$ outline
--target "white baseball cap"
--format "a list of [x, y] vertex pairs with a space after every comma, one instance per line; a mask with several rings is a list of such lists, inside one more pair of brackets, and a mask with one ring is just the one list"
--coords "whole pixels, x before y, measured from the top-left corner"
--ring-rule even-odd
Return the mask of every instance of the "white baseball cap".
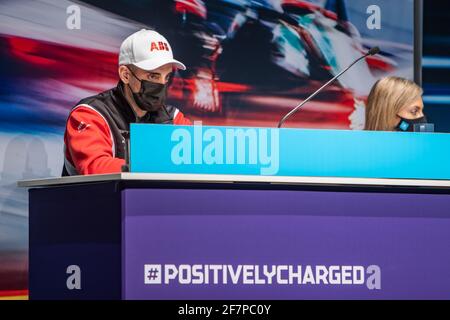
[[174, 59], [172, 49], [167, 39], [157, 32], [152, 30], [141, 29], [141, 30], [132, 34], [123, 41], [120, 48], [119, 61], [119, 65], [123, 65], [132, 64], [146, 71], [154, 70], [166, 64], [172, 64], [177, 68], [184, 70], [186, 69], [184, 64]]

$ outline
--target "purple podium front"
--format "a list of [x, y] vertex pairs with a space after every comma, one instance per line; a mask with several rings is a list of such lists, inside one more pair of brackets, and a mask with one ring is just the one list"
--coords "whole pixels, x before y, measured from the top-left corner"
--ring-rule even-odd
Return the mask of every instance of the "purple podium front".
[[450, 181], [283, 177], [270, 177], [123, 173], [121, 174], [62, 178], [19, 182], [21, 186], [30, 188], [30, 299], [38, 299], [275, 299], [450, 299]]

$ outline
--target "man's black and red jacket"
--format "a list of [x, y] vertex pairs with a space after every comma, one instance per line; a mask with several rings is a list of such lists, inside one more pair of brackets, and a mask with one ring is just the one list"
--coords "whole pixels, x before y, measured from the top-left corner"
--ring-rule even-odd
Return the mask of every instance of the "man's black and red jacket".
[[[123, 85], [120, 81], [117, 87], [91, 97], [83, 99], [72, 109], [67, 121], [64, 137], [64, 161], [63, 176], [72, 175], [115, 173], [120, 172], [122, 167], [125, 163], [125, 140], [122, 135], [122, 131], [129, 131], [130, 123], [150, 123], [184, 125], [190, 125], [191, 121], [185, 117], [178, 109], [172, 106], [167, 106], [156, 112], [148, 112], [143, 118], [138, 118], [125, 98], [123, 91]], [[151, 140], [148, 145], [151, 147]]]

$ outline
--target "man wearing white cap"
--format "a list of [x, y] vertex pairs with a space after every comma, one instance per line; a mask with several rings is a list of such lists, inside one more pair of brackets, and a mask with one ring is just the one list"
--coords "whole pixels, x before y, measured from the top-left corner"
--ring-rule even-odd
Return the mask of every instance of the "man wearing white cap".
[[118, 86], [95, 96], [83, 99], [73, 108], [68, 118], [64, 138], [64, 161], [63, 176], [108, 173], [120, 172], [125, 162], [126, 142], [122, 133], [129, 130], [130, 123], [158, 123], [184, 125], [192, 124], [178, 109], [165, 103], [168, 88], [174, 69], [186, 69], [182, 63], [174, 59], [171, 47], [167, 40], [160, 34], [155, 31], [142, 29], [125, 39], [120, 48], [118, 73], [120, 78]]

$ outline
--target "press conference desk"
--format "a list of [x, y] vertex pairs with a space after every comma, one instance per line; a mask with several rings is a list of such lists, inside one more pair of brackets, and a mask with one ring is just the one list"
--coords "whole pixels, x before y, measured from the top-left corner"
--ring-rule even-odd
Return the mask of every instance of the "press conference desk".
[[430, 299], [450, 299], [450, 180], [416, 180], [241, 176], [219, 175], [123, 173], [23, 181], [18, 186], [30, 188], [30, 272], [30, 299]]

